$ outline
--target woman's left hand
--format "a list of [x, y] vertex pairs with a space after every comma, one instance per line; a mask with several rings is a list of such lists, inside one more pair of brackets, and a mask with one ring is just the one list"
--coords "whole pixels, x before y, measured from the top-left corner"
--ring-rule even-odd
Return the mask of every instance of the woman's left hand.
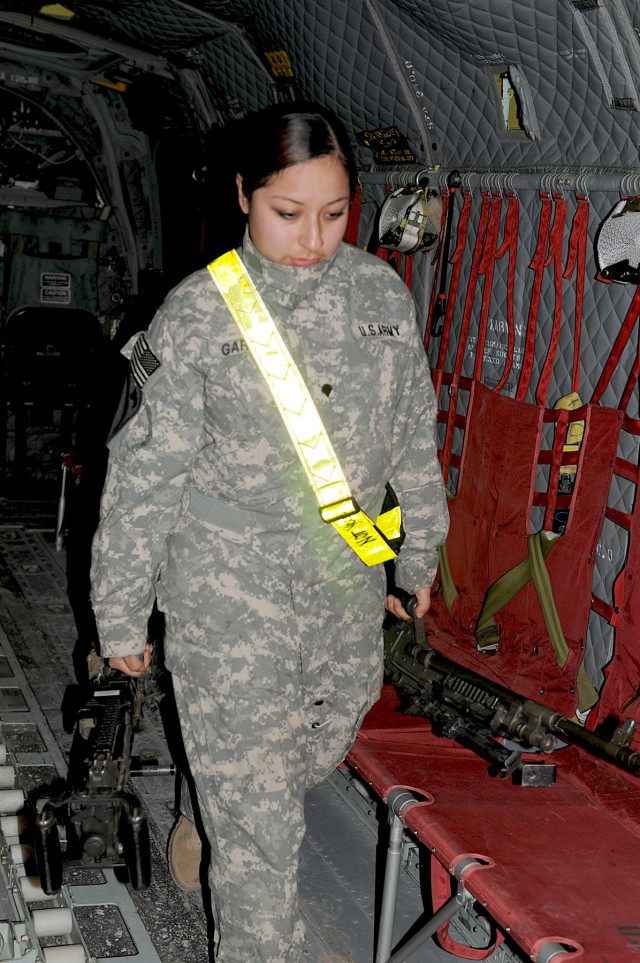
[[[385, 608], [397, 617], [409, 622], [413, 621], [406, 611], [398, 597], [391, 595], [386, 595]], [[418, 602], [415, 611], [415, 617], [421, 619], [428, 611], [430, 607], [430, 588], [424, 588], [415, 592]]]

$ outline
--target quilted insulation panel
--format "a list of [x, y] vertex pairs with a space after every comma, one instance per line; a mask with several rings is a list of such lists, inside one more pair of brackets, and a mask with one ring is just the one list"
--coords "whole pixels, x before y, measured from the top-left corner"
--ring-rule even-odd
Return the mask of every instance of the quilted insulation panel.
[[[319, 100], [337, 109], [353, 132], [395, 125], [406, 137], [419, 163], [433, 162], [476, 167], [637, 166], [639, 121], [640, 12], [633, 0], [488, 0], [473, 3], [462, 0], [218, 0], [115, 0], [108, 4], [76, 0], [73, 26], [161, 54], [170, 63], [191, 63], [205, 70], [223, 115], [257, 108], [277, 96], [297, 95]], [[522, 129], [507, 129], [498, 87], [506, 71], [519, 96], [527, 119]], [[25, 0], [2, 0], [0, 10], [32, 12], [33, 5]], [[284, 70], [268, 57], [275, 52], [285, 52], [290, 68]]]

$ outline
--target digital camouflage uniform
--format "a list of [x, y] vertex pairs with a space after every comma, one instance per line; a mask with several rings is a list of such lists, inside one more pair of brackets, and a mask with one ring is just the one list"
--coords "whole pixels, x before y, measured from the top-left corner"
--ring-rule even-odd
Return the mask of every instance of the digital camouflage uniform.
[[[206, 269], [188, 278], [171, 293], [146, 332], [125, 348], [143, 392], [142, 406], [111, 441], [108, 474], [94, 546], [92, 597], [104, 656], [123, 656], [142, 651], [154, 598], [166, 616], [165, 659], [172, 673], [187, 752], [212, 853], [210, 870], [220, 963], [296, 963], [302, 954], [303, 928], [297, 910], [297, 860], [304, 829], [304, 790], [322, 781], [344, 757], [368, 708], [379, 697], [383, 666], [382, 626], [385, 579], [383, 567], [366, 568], [330, 525], [325, 524], [270, 393]], [[436, 570], [436, 546], [445, 539], [448, 516], [434, 442], [434, 394], [409, 292], [393, 270], [374, 257], [344, 243], [330, 260], [305, 268], [282, 266], [262, 259], [247, 236], [240, 253], [304, 377], [355, 498], [372, 518], [379, 512], [389, 480], [402, 506], [406, 536], [396, 568], [396, 582], [411, 591], [430, 585]]]

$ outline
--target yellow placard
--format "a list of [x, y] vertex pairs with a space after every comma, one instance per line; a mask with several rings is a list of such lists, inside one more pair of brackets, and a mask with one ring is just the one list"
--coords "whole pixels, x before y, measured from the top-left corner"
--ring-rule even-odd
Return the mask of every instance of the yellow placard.
[[264, 55], [270, 67], [271, 71], [275, 77], [284, 77], [293, 78], [294, 75], [292, 66], [288, 54], [283, 50], [266, 52]]

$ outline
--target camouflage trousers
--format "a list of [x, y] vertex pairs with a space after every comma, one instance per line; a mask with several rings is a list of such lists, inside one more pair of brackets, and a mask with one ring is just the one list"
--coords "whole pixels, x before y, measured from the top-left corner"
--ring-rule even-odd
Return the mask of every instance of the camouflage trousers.
[[[319, 635], [318, 648], [324, 654], [307, 673], [296, 647], [274, 653], [268, 617], [249, 646], [226, 641], [209, 626], [168, 618], [167, 623], [168, 649], [184, 743], [203, 823], [211, 849], [209, 875], [216, 928], [216, 963], [298, 963], [303, 951], [304, 927], [298, 908], [297, 881], [299, 852], [304, 833], [304, 798], [306, 790], [319, 783], [344, 759], [366, 710], [379, 692], [380, 677], [375, 643], [361, 644], [360, 678], [353, 659], [326, 653], [332, 646]], [[215, 650], [216, 658], [201, 657], [194, 662], [194, 655]], [[348, 627], [343, 627], [347, 649], [351, 641]], [[279, 623], [279, 632], [292, 629]], [[222, 659], [221, 647], [229, 646]]]

